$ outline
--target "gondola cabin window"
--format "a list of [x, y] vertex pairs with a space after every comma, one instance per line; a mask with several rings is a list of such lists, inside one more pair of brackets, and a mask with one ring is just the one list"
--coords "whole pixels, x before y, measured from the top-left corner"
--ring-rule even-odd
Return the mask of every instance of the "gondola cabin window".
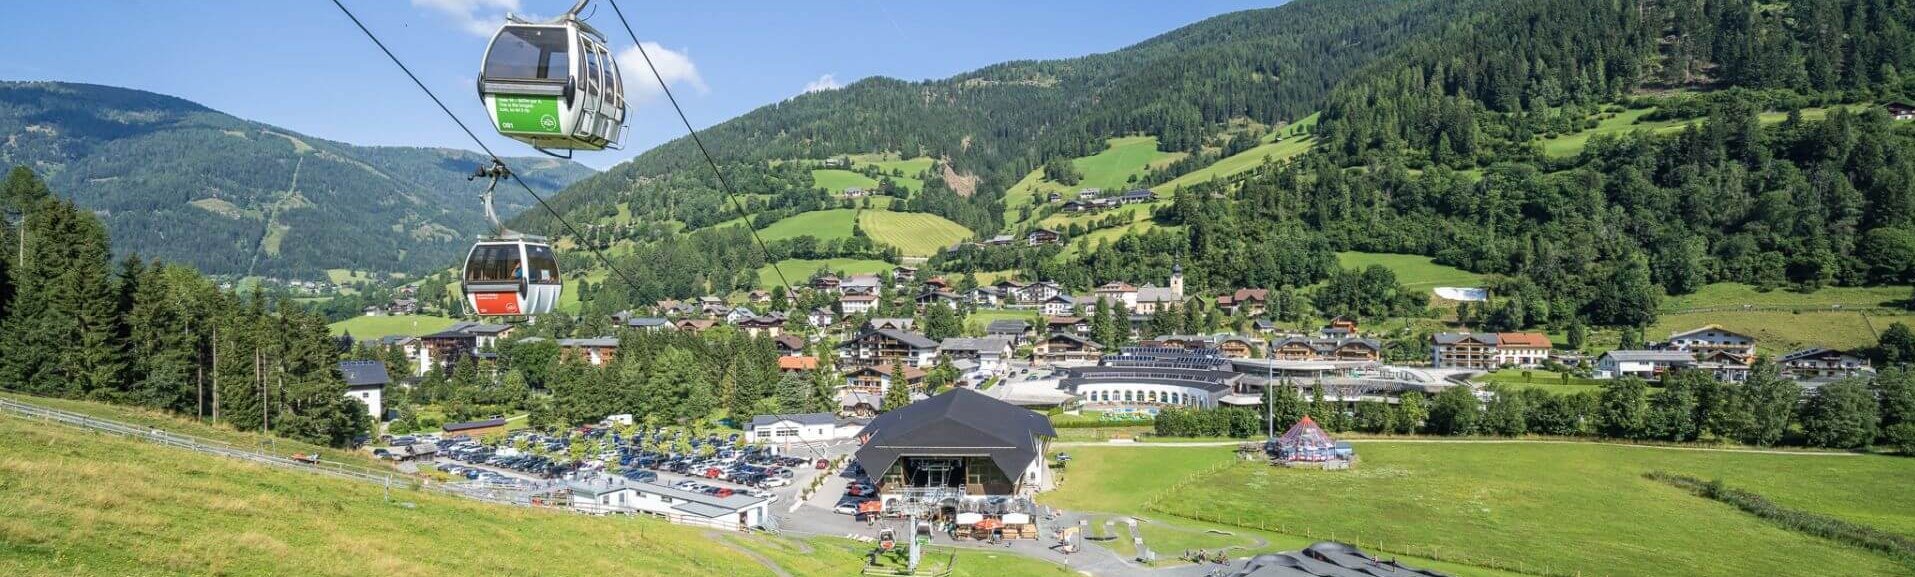
[[[467, 268], [467, 281], [506, 282], [521, 280], [521, 258], [518, 245], [512, 244], [502, 245], [482, 245], [475, 248]], [[553, 276], [556, 276], [556, 265], [552, 264]], [[545, 254], [548, 261], [551, 256], [548, 248]]]
[[529, 270], [531, 274], [530, 281], [535, 284], [557, 284], [561, 282], [559, 271], [553, 251], [549, 247], [541, 245], [526, 245], [526, 251], [528, 256]]
[[488, 56], [484, 68], [484, 76], [491, 79], [564, 80], [569, 79], [571, 67], [566, 29], [558, 27], [519, 27], [507, 26], [500, 34]]

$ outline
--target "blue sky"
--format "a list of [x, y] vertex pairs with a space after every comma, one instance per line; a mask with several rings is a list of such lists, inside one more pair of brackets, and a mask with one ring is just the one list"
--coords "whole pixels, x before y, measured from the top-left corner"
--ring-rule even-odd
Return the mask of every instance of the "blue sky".
[[[130, 87], [183, 97], [238, 116], [348, 143], [475, 148], [326, 0], [199, 0], [187, 2], [119, 0], [90, 2], [35, 2], [9, 7], [10, 16], [30, 26], [11, 26], [0, 42], [0, 79], [76, 81]], [[662, 62], [674, 93], [700, 128], [799, 93], [808, 87], [840, 85], [879, 75], [915, 80], [943, 77], [1005, 60], [1058, 58], [1114, 50], [1183, 25], [1226, 12], [1277, 4], [1277, 0], [1127, 1], [882, 2], [873, 0], [793, 2], [668, 2], [623, 0], [620, 5], [655, 59]], [[565, 10], [571, 0], [345, 0], [347, 5], [476, 130], [488, 128], [472, 82], [490, 29], [506, 10], [548, 16]], [[579, 154], [580, 161], [603, 169], [684, 132], [662, 96], [637, 93], [637, 86], [656, 86], [647, 73], [643, 78], [626, 77], [635, 106], [626, 150]], [[592, 21], [623, 51], [631, 44], [602, 0]], [[525, 146], [482, 131], [494, 150], [506, 155], [532, 154]]]

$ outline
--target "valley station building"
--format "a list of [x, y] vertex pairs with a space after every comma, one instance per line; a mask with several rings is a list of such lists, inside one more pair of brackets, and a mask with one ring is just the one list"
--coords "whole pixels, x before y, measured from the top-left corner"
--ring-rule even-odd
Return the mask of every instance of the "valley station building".
[[1029, 498], [1055, 481], [1044, 460], [1048, 443], [1057, 436], [1047, 417], [969, 389], [958, 388], [878, 416], [860, 432], [861, 447], [854, 453], [857, 461], [876, 486], [878, 497], [887, 513], [919, 512], [932, 515], [949, 515], [962, 512], [1013, 513], [1029, 504]]

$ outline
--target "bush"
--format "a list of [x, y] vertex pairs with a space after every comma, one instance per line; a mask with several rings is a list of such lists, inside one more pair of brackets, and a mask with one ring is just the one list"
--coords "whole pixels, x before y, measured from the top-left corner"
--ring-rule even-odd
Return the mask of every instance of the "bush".
[[1915, 422], [1903, 422], [1887, 428], [1885, 437], [1888, 445], [1893, 447], [1905, 456], [1915, 456]]

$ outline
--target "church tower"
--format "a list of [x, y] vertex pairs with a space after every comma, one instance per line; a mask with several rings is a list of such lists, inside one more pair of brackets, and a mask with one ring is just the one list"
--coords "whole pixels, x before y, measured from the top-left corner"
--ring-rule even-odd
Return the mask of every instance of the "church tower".
[[1180, 298], [1184, 297], [1184, 283], [1183, 270], [1179, 262], [1173, 265], [1172, 273], [1169, 280], [1169, 288], [1174, 295]]

